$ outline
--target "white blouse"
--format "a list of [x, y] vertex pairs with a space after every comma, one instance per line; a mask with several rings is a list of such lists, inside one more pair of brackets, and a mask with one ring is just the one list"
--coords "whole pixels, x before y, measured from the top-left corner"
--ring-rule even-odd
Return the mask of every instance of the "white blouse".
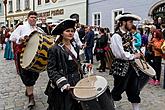
[[[72, 45], [71, 44], [71, 49], [70, 50], [75, 57], [76, 59], [77, 57], [77, 53]], [[69, 60], [73, 60], [71, 56], [69, 54]]]
[[27, 35], [28, 37], [33, 31], [37, 31], [41, 33], [42, 33], [42, 29], [36, 26], [32, 27], [33, 26], [29, 26], [31, 25], [27, 22], [26, 21], [23, 25], [19, 25], [12, 33], [9, 39], [12, 41], [16, 42], [17, 44], [21, 44], [20, 39], [21, 38], [22, 38]]

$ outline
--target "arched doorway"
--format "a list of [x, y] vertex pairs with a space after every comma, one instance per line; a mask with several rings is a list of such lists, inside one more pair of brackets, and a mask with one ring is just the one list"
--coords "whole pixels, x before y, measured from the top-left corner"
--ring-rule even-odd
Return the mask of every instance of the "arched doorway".
[[158, 18], [161, 18], [163, 24], [164, 22], [165, 24], [165, 0], [162, 0], [156, 3], [150, 8], [149, 13], [149, 17], [150, 15], [153, 19], [155, 23], [158, 23]]

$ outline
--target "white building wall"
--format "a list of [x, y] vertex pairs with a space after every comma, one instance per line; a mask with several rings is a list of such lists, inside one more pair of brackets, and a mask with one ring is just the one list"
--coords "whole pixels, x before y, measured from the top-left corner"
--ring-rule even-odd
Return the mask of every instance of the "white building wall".
[[62, 19], [69, 18], [71, 14], [75, 14], [73, 13], [79, 14], [80, 23], [85, 24], [86, 24], [86, 0], [57, 0], [57, 2], [55, 3], [52, 2], [48, 3], [44, 3], [45, 0], [42, 0], [42, 1], [41, 5], [37, 5], [37, 0], [36, 0], [35, 5], [36, 8], [34, 9], [39, 13], [50, 11], [59, 9], [63, 9], [64, 10], [64, 14], [60, 15], [56, 15], [56, 16], [51, 15], [48, 17], [52, 17], [54, 19], [59, 20], [57, 19]]
[[124, 13], [125, 12], [131, 12], [140, 16], [141, 18], [142, 16], [142, 22], [146, 19], [150, 19], [149, 13], [150, 9], [155, 3], [160, 2], [164, 2], [165, 0], [89, 0], [88, 9], [89, 7], [88, 14], [88, 24], [91, 25], [92, 25], [92, 13], [99, 12], [101, 12], [102, 17], [101, 22], [101, 26], [104, 27], [109, 27], [111, 30], [112, 32], [114, 29], [114, 22], [113, 11], [118, 9], [122, 9]]

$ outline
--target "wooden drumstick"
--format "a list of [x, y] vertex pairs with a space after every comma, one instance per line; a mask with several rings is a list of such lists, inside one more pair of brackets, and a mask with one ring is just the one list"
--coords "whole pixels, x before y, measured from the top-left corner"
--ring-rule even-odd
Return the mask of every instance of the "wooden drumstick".
[[95, 89], [95, 87], [82, 86], [77, 86], [79, 87], [74, 86], [70, 86], [69, 88], [74, 89]]
[[141, 64], [142, 64], [143, 69], [145, 70], [145, 68], [141, 59], [139, 59]]
[[[147, 69], [149, 69], [149, 67], [144, 56], [145, 55], [142, 55], [144, 62], [146, 65]], [[139, 48], [140, 53], [143, 54], [143, 53]]]

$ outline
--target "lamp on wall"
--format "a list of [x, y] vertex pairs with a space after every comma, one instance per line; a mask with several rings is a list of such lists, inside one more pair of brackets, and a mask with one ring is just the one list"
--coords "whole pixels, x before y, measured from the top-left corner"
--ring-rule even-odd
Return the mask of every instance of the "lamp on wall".
[[7, 0], [3, 0], [4, 7], [5, 11], [5, 27], [7, 24]]

